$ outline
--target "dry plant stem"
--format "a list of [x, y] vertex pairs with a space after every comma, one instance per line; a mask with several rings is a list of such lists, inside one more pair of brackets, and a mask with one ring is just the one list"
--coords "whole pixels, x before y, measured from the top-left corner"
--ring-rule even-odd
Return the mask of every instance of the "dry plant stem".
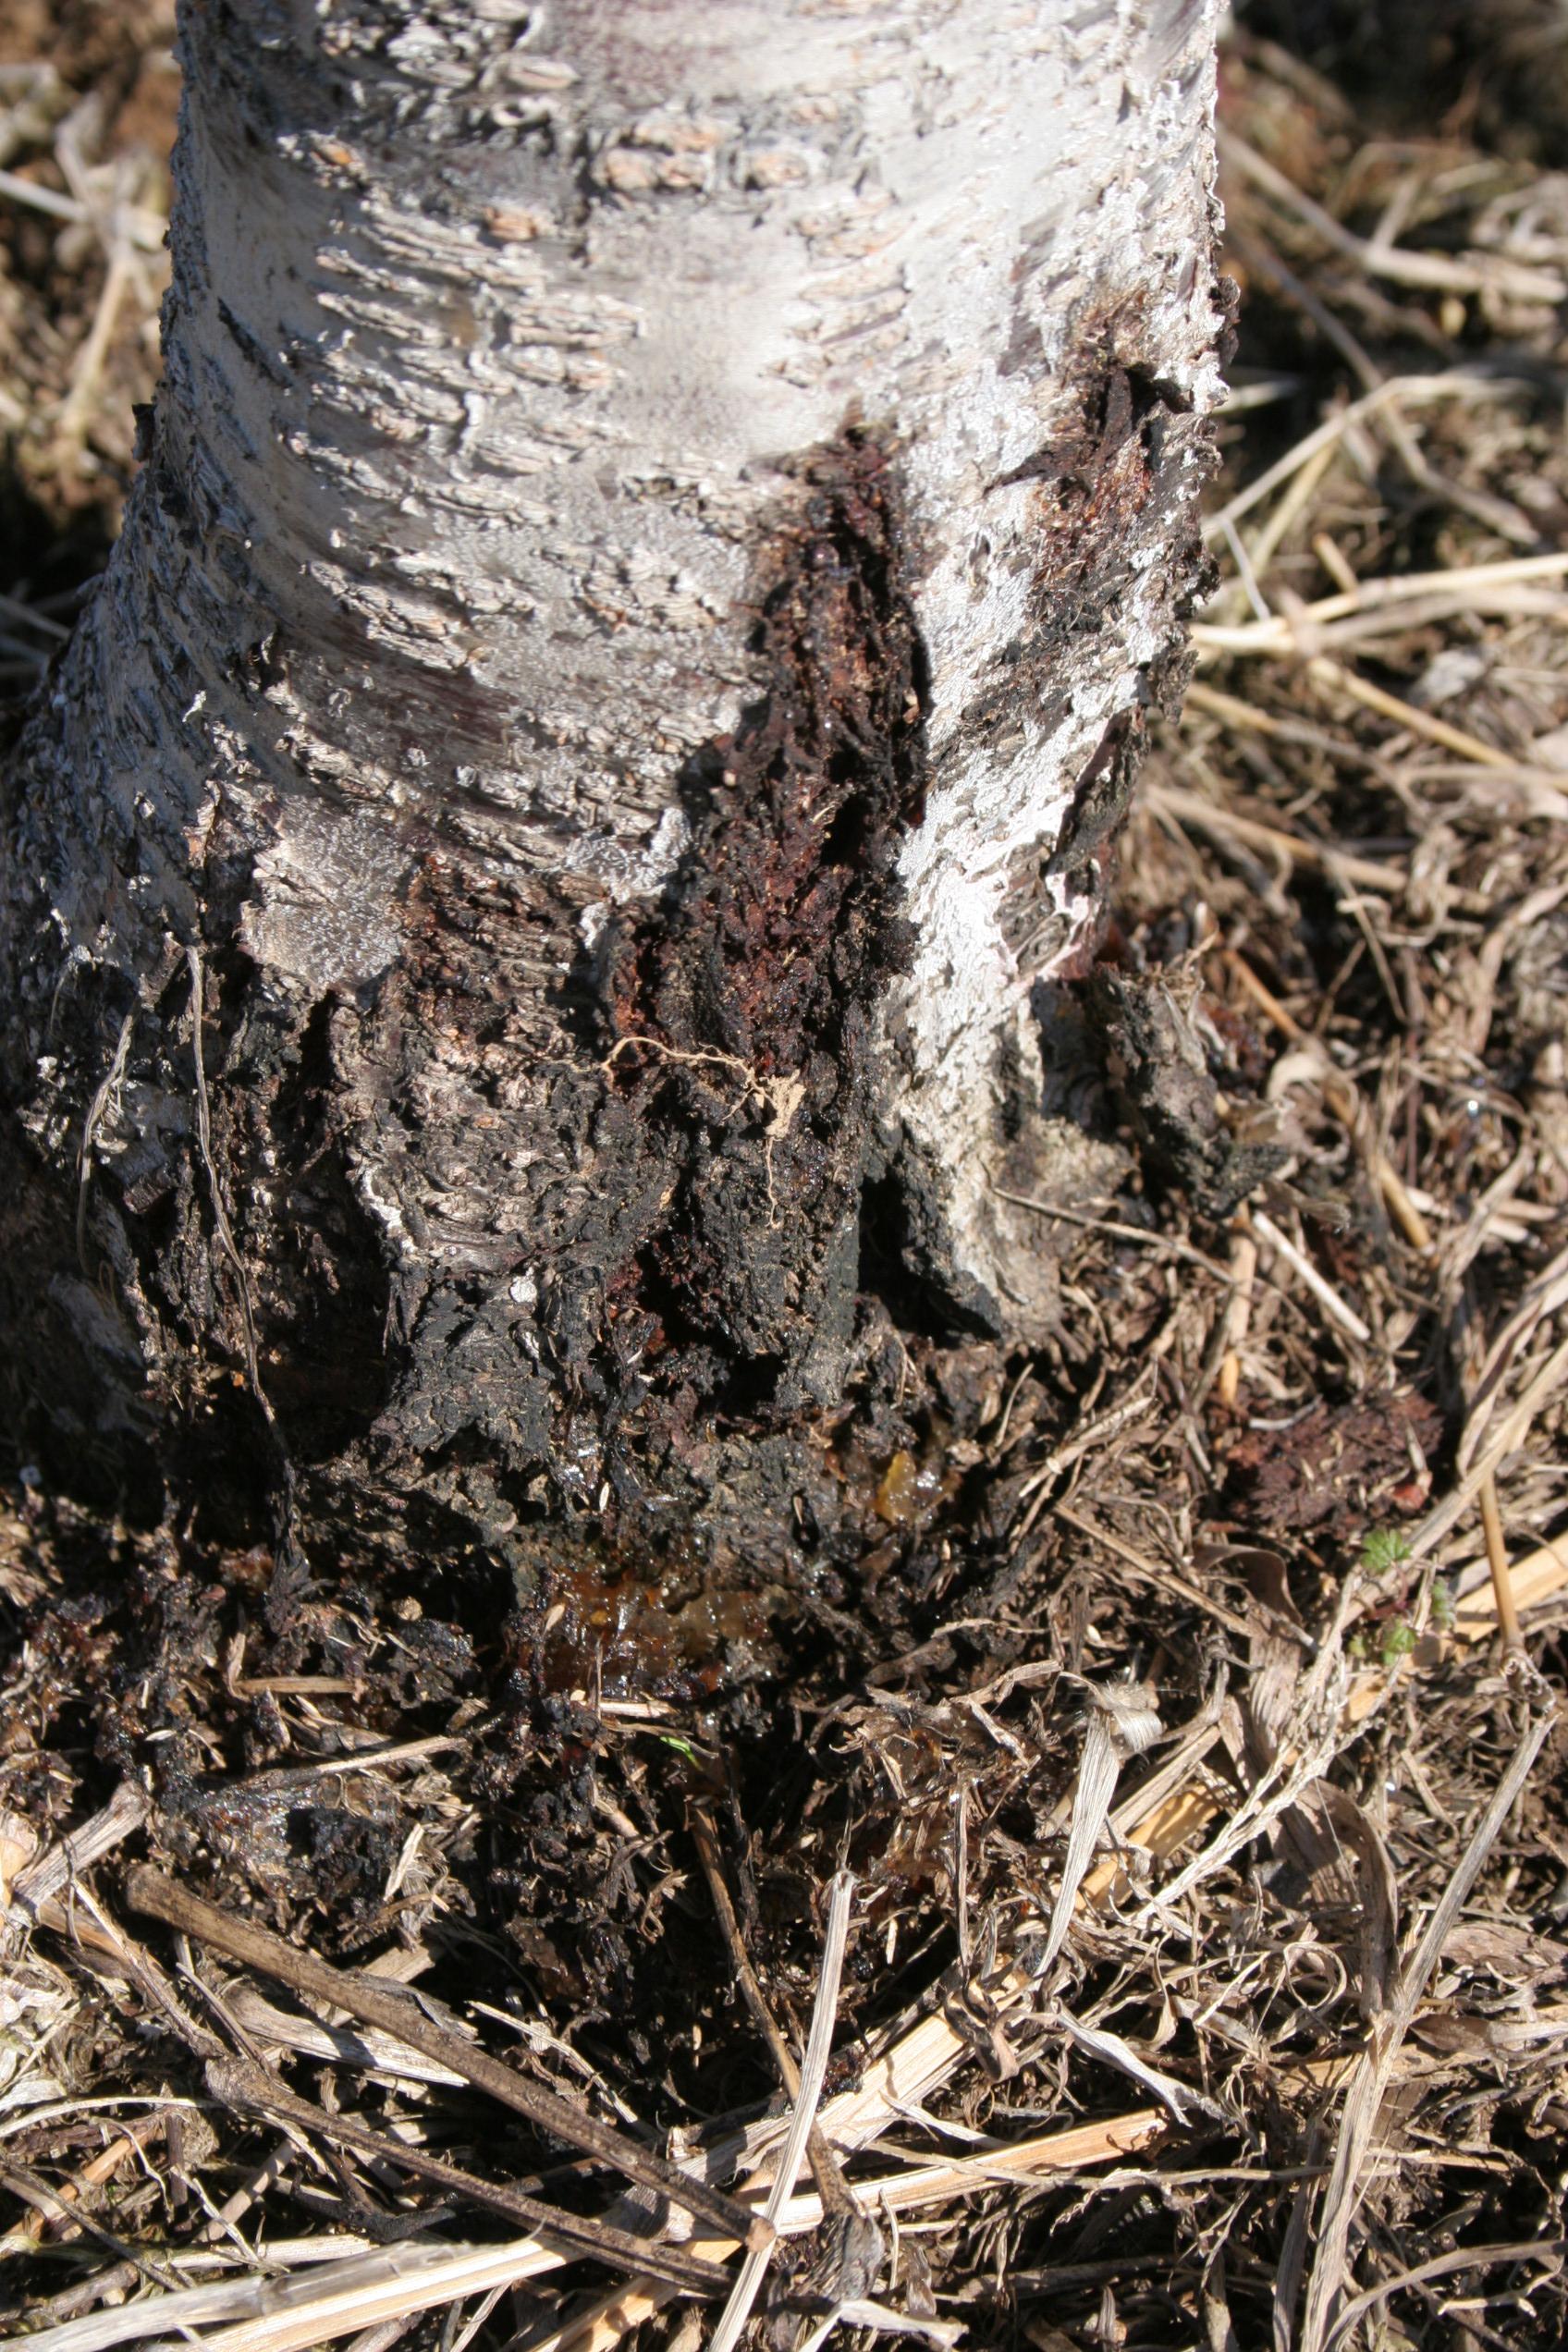
[[[1133, 1926], [1146, 1929], [1160, 1913], [1168, 1917], [1188, 1893], [1204, 1883], [1252, 1843], [1269, 1823], [1283, 1815], [1323, 1774], [1340, 1745], [1338, 1711], [1332, 1723], [1321, 1732], [1305, 1730], [1297, 1742], [1286, 1744], [1211, 1840], [1167, 1885], [1146, 1898], [1134, 1916]], [[1322, 1686], [1337, 1663], [1349, 1609], [1344, 1599], [1304, 1690], [1304, 1701], [1297, 1713], [1304, 1725], [1311, 1723], [1313, 1702], [1321, 1699]], [[1211, 1820], [1220, 1808], [1211, 1804], [1207, 1815]]]
[[1240, 1349], [1244, 1342], [1250, 1324], [1258, 1255], [1256, 1245], [1243, 1219], [1237, 1219], [1232, 1233], [1230, 1261], [1231, 1286], [1222, 1311], [1221, 1351], [1215, 1392], [1225, 1410], [1233, 1409], [1239, 1392], [1241, 1374]]
[[1359, 2205], [1383, 2093], [1443, 1944], [1557, 1717], [1550, 1709], [1535, 1719], [1493, 1795], [1458, 1867], [1418, 1938], [1408, 1942], [1388, 2007], [1376, 2021], [1346, 2096], [1333, 2170], [1318, 2222], [1317, 2253], [1307, 2288], [1299, 2352], [1329, 2352], [1341, 2336], [1340, 2309], [1347, 2267], [1350, 2233]]
[[1195, 680], [1186, 689], [1182, 712], [1196, 711], [1217, 717], [1228, 727], [1277, 741], [1309, 745], [1338, 764], [1374, 772], [1380, 766], [1377, 755], [1320, 728], [1311, 727], [1298, 719], [1282, 717], [1245, 700]]
[[1108, 1549], [1156, 1591], [1174, 1591], [1231, 1632], [1244, 1636], [1254, 1629], [1250, 1620], [1219, 1601], [1192, 1580], [1137, 1551], [1123, 1539], [1064, 1503], [1055, 1506], [1052, 1515], [1092, 1541]]
[[1480, 1483], [1479, 1495], [1480, 1510], [1488, 1564], [1497, 1607], [1498, 1622], [1506, 1651], [1522, 1655], [1524, 1644], [1510, 1578], [1508, 1558], [1494, 1475], [1488, 1473]]
[[994, 1186], [998, 1197], [1051, 1219], [1145, 1246], [1201, 1267], [1223, 1280], [1224, 1271], [1212, 1257], [1178, 1238], [1089, 1213], [1060, 1203], [1033, 1198]]
[[[1348, 364], [1364, 392], [1377, 389], [1384, 377], [1366, 349], [1330, 307], [1283, 262], [1269, 244], [1240, 228], [1234, 231], [1237, 252], [1250, 276], [1260, 274], [1292, 304], [1312, 320], [1325, 338]], [[1409, 437], [1395, 404], [1390, 403], [1386, 412], [1390, 435], [1397, 441]], [[1303, 472], [1319, 471], [1325, 456], [1332, 456], [1331, 449], [1319, 454]]]
[[1014, 1550], [1023, 1541], [1045, 1508], [1047, 1492], [1060, 1476], [1073, 1464], [1149, 1415], [1156, 1402], [1144, 1375], [1139, 1375], [1132, 1393], [1082, 1424], [1070, 1439], [1054, 1449], [1021, 1488], [1021, 1500], [1028, 1504], [1009, 1537]]
[[1314, 534], [1311, 544], [1313, 553], [1341, 592], [1352, 596], [1358, 596], [1361, 583], [1348, 560], [1332, 537], [1324, 530]]
[[[939, 2205], [990, 2183], [1049, 2177], [1144, 2150], [1169, 2129], [1169, 2116], [1158, 2107], [1138, 2109], [1080, 2125], [980, 2150], [970, 2156], [909, 2167], [873, 2178], [863, 2185], [863, 2199], [871, 2210], [915, 2211]], [[802, 2193], [783, 2207], [781, 2226], [788, 2235], [819, 2226], [824, 2216], [819, 2199]]]
[[150, 1807], [146, 1794], [134, 1782], [125, 1782], [98, 1814], [30, 1863], [18, 1874], [12, 1889], [12, 1914], [36, 1920], [46, 1902], [60, 1895], [80, 1873], [120, 1844], [146, 1820]]
[[[70, 631], [22, 599], [6, 594], [0, 594], [0, 616], [20, 622], [35, 631], [57, 643], [68, 642]], [[40, 655], [41, 661], [46, 661], [47, 655]]]
[[1427, 1514], [1409, 1538], [1409, 1558], [1418, 1559], [1433, 1549], [1465, 1513], [1485, 1481], [1523, 1441], [1536, 1415], [1568, 1377], [1568, 1340], [1555, 1349], [1509, 1412], [1477, 1460], [1472, 1461], [1449, 1496]]
[[1553, 305], [1568, 298], [1568, 283], [1553, 273], [1533, 269], [1500, 255], [1477, 254], [1461, 259], [1405, 250], [1359, 238], [1327, 213], [1291, 180], [1234, 133], [1219, 134], [1222, 157], [1316, 232], [1329, 247], [1373, 276], [1405, 287], [1464, 293], [1490, 290], [1520, 301]]
[[1218, 717], [1232, 729], [1281, 741], [1287, 738], [1288, 723], [1237, 696], [1206, 685], [1194, 679], [1188, 686], [1183, 698], [1182, 721], [1195, 711]]
[[243, 2031], [255, 2040], [270, 2062], [277, 2051], [397, 2076], [411, 2082], [461, 2089], [461, 2078], [374, 2028], [334, 2027], [274, 2006], [255, 1987], [244, 1983], [230, 1988], [227, 1997], [229, 2013]]
[[[787, 2095], [794, 2101], [800, 2098], [801, 2073], [772, 2013], [747, 1953], [721, 1864], [713, 1822], [703, 1806], [692, 1804], [689, 1822], [723, 1936], [745, 2001], [769, 2049]], [[807, 2141], [807, 2159], [826, 2211], [843, 2214], [859, 2211], [836, 2160], [818, 2125], [814, 2121]]]
[[1235, 950], [1222, 950], [1222, 959], [1226, 967], [1275, 1026], [1293, 1042], [1309, 1047], [1316, 1042], [1288, 1010], [1273, 994]]
[[38, 1924], [64, 1939], [89, 1965], [110, 1972], [135, 1985], [153, 2008], [160, 2010], [186, 2046], [202, 2059], [217, 2053], [221, 2046], [207, 2028], [198, 2026], [184, 2009], [172, 1981], [145, 1950], [124, 1933], [84, 1888], [72, 1889], [64, 1899], [51, 1895], [38, 1905]]
[[[911, 2169], [860, 2184], [860, 2195], [870, 2210], [899, 2211], [937, 2205], [987, 2184], [1060, 2177], [1149, 2148], [1170, 2131], [1169, 2114], [1150, 2107], [943, 2163]], [[825, 2130], [839, 2147], [864, 2143], [948, 2079], [970, 2048], [941, 2014], [925, 2017], [875, 2065], [856, 2089], [840, 2094], [823, 2111]], [[530, 2352], [608, 2352], [668, 2300], [663, 2289], [633, 2287], [592, 2305], [552, 2336], [533, 2342]], [[797, 2196], [783, 2209], [782, 2225], [786, 2235], [816, 2228], [825, 2217], [819, 2198]], [[1015, 1970], [987, 1991], [1001, 2012], [1017, 2006], [1032, 1996], [1034, 1982]], [[1354, 2057], [1308, 2062], [1299, 2072], [1310, 2082], [1334, 2084], [1347, 2078]], [[712, 2256], [734, 2250], [733, 2246], [702, 2244], [700, 2250]], [[47, 2352], [98, 2352], [98, 2347], [50, 2346]], [[1085, 1884], [1085, 1896], [1100, 1875], [1096, 1871]]]
[[[308, 2352], [308, 2347], [408, 2313], [438, 2307], [498, 2285], [510, 2286], [558, 2265], [532, 2236], [485, 2247], [413, 2242], [330, 2265], [326, 2276], [311, 2272], [276, 2277], [260, 2274], [214, 2286], [180, 2290], [44, 2331], [29, 2341], [37, 2352], [106, 2352], [113, 2345], [152, 2339], [158, 2351], [198, 2341], [203, 2352]], [[188, 2332], [204, 2321], [214, 2323], [212, 2333], [194, 2339]]]
[[790, 2198], [821, 2097], [830, 2055], [842, 1963], [846, 1948], [854, 1880], [840, 1870], [832, 1882], [827, 1924], [812, 2025], [790, 2125], [764, 2213], [770, 2226], [766, 2244], [749, 2251], [711, 2339], [710, 2352], [732, 2352], [747, 2321], [766, 2270], [780, 2212]]
[[790, 2099], [799, 2098], [800, 2071], [768, 2005], [747, 1953], [719, 1859], [713, 1824], [704, 1807], [694, 1803], [690, 1809], [689, 1823], [728, 1950], [746, 2003], [767, 2045]]
[[1332, 465], [1337, 453], [1333, 444], [1327, 444], [1299, 471], [1249, 546], [1248, 555], [1255, 575], [1261, 576], [1297, 519], [1308, 508], [1327, 471]]
[[147, 291], [143, 274], [129, 243], [121, 237], [111, 247], [107, 272], [89, 333], [74, 363], [68, 391], [55, 421], [55, 463], [64, 463], [73, 445], [80, 450], [90, 428], [92, 412], [99, 403], [101, 377], [125, 296], [139, 285], [145, 297]]
[[[1488, 1345], [1469, 1402], [1467, 1418], [1460, 1439], [1455, 1460], [1462, 1471], [1469, 1471], [1492, 1429], [1502, 1384], [1516, 1359], [1537, 1329], [1568, 1306], [1568, 1248], [1563, 1248], [1532, 1281], [1525, 1295]], [[1530, 1384], [1532, 1397], [1541, 1388], [1542, 1375]], [[1519, 1416], [1524, 1400], [1512, 1408], [1512, 1417]]]
[[[1550, 1542], [1512, 1565], [1508, 1572], [1509, 1591], [1514, 1612], [1540, 1605], [1568, 1587], [1568, 1541]], [[1452, 1634], [1462, 1642], [1489, 1641], [1499, 1630], [1500, 1617], [1489, 1562], [1476, 1564], [1472, 1576], [1461, 1574], [1461, 1592]]]
[[[395, 1762], [420, 1760], [431, 1756], [464, 1751], [467, 1741], [448, 1735], [433, 1735], [425, 1738], [388, 1744], [383, 1743], [305, 1765], [280, 1769], [273, 1774], [270, 1784], [275, 1787], [304, 1786], [361, 1771], [375, 1770]], [[358, 1685], [337, 1677], [277, 1676], [251, 1681], [239, 1677], [231, 1686], [240, 1696], [267, 1691], [276, 1694], [309, 1684], [313, 1688], [353, 1689]]]
[[1523, 380], [1456, 370], [1445, 374], [1390, 378], [1321, 424], [1227, 503], [1204, 527], [1204, 536], [1210, 545], [1225, 537], [1226, 521], [1232, 524], [1313, 459], [1320, 447], [1339, 442], [1354, 427], [1397, 402], [1505, 399], [1528, 387]]
[[1403, 623], [1404, 608], [1439, 596], [1452, 598], [1453, 610], [1474, 609], [1472, 599], [1488, 590], [1561, 580], [1568, 571], [1568, 550], [1465, 567], [1357, 581], [1332, 594], [1253, 622], [1226, 627], [1203, 622], [1194, 627], [1194, 643], [1213, 653], [1284, 655], [1292, 653], [1342, 619], [1386, 609]]
[[[167, 2118], [155, 2111], [134, 2125], [124, 2125], [98, 2152], [82, 2162], [72, 2179], [59, 2184], [55, 2192], [62, 2205], [70, 2206], [79, 2202], [84, 2189], [104, 2185], [127, 2160], [133, 2157], [164, 2131]], [[0, 2239], [0, 2257], [36, 2247], [52, 2223], [55, 2225], [52, 2244], [63, 2244], [77, 2235], [80, 2224], [35, 2207], [27, 2213], [18, 2228]]]
[[496, 2211], [531, 2231], [542, 2246], [570, 2261], [588, 2258], [636, 2275], [645, 2273], [694, 2296], [726, 2292], [732, 2282], [724, 2268], [676, 2248], [657, 2245], [596, 2219], [566, 2214], [514, 2189], [485, 2180], [343, 2114], [331, 2114], [291, 2092], [263, 2069], [242, 2060], [212, 2061], [205, 2073], [213, 2095], [232, 2108], [297, 2125], [301, 2130], [400, 2169], [438, 2188]]
[[1306, 663], [1306, 676], [1316, 683], [1344, 693], [1363, 706], [1467, 759], [1484, 766], [1509, 767], [1515, 764], [1510, 755], [1363, 679], [1340, 663], [1324, 656], [1315, 656]]
[[818, 2352], [839, 2323], [883, 2334], [909, 2336], [947, 2348], [961, 2343], [966, 2331], [962, 2323], [903, 2312], [872, 2299], [860, 2297], [835, 2304], [799, 2346], [799, 2352]]
[[1163, 1729], [1148, 1691], [1134, 1685], [1089, 1685], [1084, 1744], [1072, 1802], [1068, 1844], [1046, 1944], [1031, 1973], [1037, 1978], [1045, 1977], [1065, 1942], [1082, 1885], [1109, 1816], [1117, 1780], [1124, 1763], [1152, 1744]]
[[1354, 2325], [1395, 2293], [1457, 2272], [1530, 2262], [1553, 2262], [1568, 2247], [1568, 2240], [1560, 2236], [1478, 2247], [1463, 2246], [1386, 2279], [1342, 2307], [1334, 2323], [1333, 2344], [1341, 2343]]
[[[398, 2314], [372, 2329], [363, 2330], [351, 2340], [348, 2352], [386, 2352], [409, 2332], [418, 2314]], [[459, 2344], [453, 2346], [452, 2352], [464, 2352], [472, 2335], [487, 2318], [505, 2288], [493, 2288], [482, 2301], [477, 2317], [470, 2322]]]
[[[92, 208], [80, 200], [41, 186], [7, 170], [0, 170], [0, 197], [25, 203], [68, 224], [84, 224], [92, 219]], [[163, 250], [167, 233], [167, 220], [146, 206], [118, 207], [118, 219], [123, 231], [143, 251], [153, 255]]]
[[1197, 794], [1160, 783], [1145, 788], [1145, 803], [1154, 815], [1194, 826], [1222, 849], [1231, 840], [1275, 854], [1296, 865], [1323, 874], [1331, 881], [1387, 897], [1402, 896], [1406, 883], [1398, 870], [1337, 850], [1212, 804]]
[[[1220, 1736], [1225, 1709], [1226, 1677], [1218, 1677], [1212, 1692], [1161, 1765], [1151, 1772], [1134, 1795], [1114, 1809], [1109, 1819], [1112, 1838], [1119, 1844], [1136, 1832], [1155, 1807], [1170, 1795], [1189, 1792], [1194, 1776]], [[1098, 1867], [1084, 1882], [1084, 1902], [1096, 1903], [1101, 1872]]]
[[513, 2109], [542, 2131], [727, 2229], [749, 2245], [768, 2244], [772, 2234], [733, 2199], [682, 2174], [679, 2168], [594, 2120], [555, 2093], [530, 2083], [509, 2067], [427, 2017], [416, 2000], [379, 1987], [367, 1978], [337, 1970], [312, 1954], [299, 1951], [267, 1931], [197, 1898], [147, 1866], [138, 1866], [127, 1874], [126, 1895], [133, 1906], [241, 1963], [261, 1969], [311, 1999], [333, 2003], [361, 2022], [376, 2027], [460, 2075], [474, 2088]]
[[[351, 2252], [318, 2266], [311, 2276], [279, 2280], [255, 2276], [178, 2289], [47, 2329], [28, 2339], [33, 2352], [110, 2352], [117, 2345], [154, 2339], [160, 2346], [199, 2340], [203, 2352], [287, 2352], [374, 2323], [385, 2310], [410, 2313], [545, 2273], [559, 2266], [532, 2237], [491, 2248], [411, 2242], [366, 2254]], [[864, 2194], [874, 2210], [918, 2211], [991, 2185], [1062, 2176], [1146, 2150], [1169, 2131], [1169, 2117], [1149, 2107], [946, 2162], [905, 2167], [865, 2183]], [[606, 2346], [666, 2305], [669, 2289], [649, 2280], [598, 2300], [550, 2342]], [[825, 2213], [819, 2196], [793, 2196], [781, 2210], [785, 2233], [797, 2236], [820, 2227]], [[690, 2249], [716, 2261], [738, 2250], [734, 2238], [698, 2242]], [[209, 2325], [223, 2332], [195, 2339], [192, 2332]], [[825, 2113], [845, 2108], [853, 2095], [844, 2095]]]
[[[1117, 1820], [1121, 1840], [1161, 1860], [1175, 1855], [1216, 1818], [1221, 1808], [1216, 1798], [1202, 1787], [1190, 1786], [1159, 1795], [1137, 1819]], [[1508, 1577], [1514, 1608], [1538, 1605], [1568, 1587], [1568, 1546], [1549, 1545], [1515, 1565]], [[1496, 1594], [1484, 1568], [1479, 1571], [1483, 1581], [1459, 1602], [1451, 1637], [1466, 1646], [1491, 1640], [1499, 1630]], [[1376, 1669], [1352, 1684], [1343, 1708], [1346, 1725], [1359, 1724], [1374, 1710], [1387, 1688], [1388, 1676]], [[1127, 1884], [1121, 1861], [1109, 1856], [1085, 1879], [1084, 1899], [1095, 1903]]]
[[[1281, 588], [1282, 613], [1235, 625], [1207, 623], [1196, 626], [1194, 638], [1205, 658], [1260, 656], [1266, 659], [1303, 658], [1313, 654], [1337, 655], [1391, 645], [1415, 631], [1471, 618], [1537, 619], [1555, 631], [1568, 619], [1568, 603], [1557, 583], [1468, 586], [1464, 572], [1455, 571], [1447, 586], [1393, 604], [1380, 604], [1325, 624], [1317, 624], [1290, 592]], [[1366, 757], [1353, 744], [1341, 742], [1338, 756], [1354, 763]], [[1500, 765], [1493, 745], [1494, 758], [1481, 765]]]
[[1423, 1255], [1430, 1254], [1435, 1246], [1433, 1232], [1386, 1154], [1374, 1147], [1368, 1152], [1368, 1163], [1385, 1205], [1412, 1247]]
[[1346, 1334], [1365, 1345], [1371, 1341], [1371, 1328], [1343, 1302], [1300, 1249], [1260, 1210], [1250, 1211], [1253, 1229], [1267, 1245], [1282, 1257], [1322, 1306], [1331, 1321]]
[[[1059, 2177], [1150, 2148], [1169, 2132], [1170, 2117], [1160, 2108], [1146, 2108], [948, 2162], [910, 2168], [861, 2184], [861, 2199], [872, 2211], [900, 2211], [944, 2205], [955, 2198], [987, 2186]], [[595, 2304], [546, 2340], [533, 2344], [530, 2352], [606, 2352], [660, 2309], [666, 2297], [657, 2291], [632, 2289]], [[834, 2139], [869, 2137], [863, 2092], [840, 2094], [825, 2112]], [[784, 2234], [792, 2235], [818, 2228], [825, 2216], [820, 2199], [813, 2195], [793, 2198], [781, 2211]], [[1009, 1997], [1022, 2002], [1031, 1988], [1021, 1978], [1009, 1980]], [[896, 2120], [896, 2110], [886, 2102], [877, 2125]], [[47, 2352], [78, 2352], [78, 2347], [49, 2347]], [[704, 2252], [729, 2250], [704, 2245]]]
[[85, 2233], [134, 2269], [137, 2274], [155, 2285], [169, 2288], [177, 2283], [159, 2270], [156, 2262], [128, 2244], [86, 2212], [76, 2212], [58, 2190], [28, 2169], [0, 2158], [0, 2184], [15, 2198], [41, 2217], [44, 2223], [73, 2222]]

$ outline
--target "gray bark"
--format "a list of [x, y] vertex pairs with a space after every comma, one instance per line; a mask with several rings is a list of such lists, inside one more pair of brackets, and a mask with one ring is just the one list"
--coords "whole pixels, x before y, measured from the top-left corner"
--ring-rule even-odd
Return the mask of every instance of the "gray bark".
[[1147, 711], [1178, 682], [1221, 322], [1211, 269], [1213, 13], [1206, 0], [337, 0], [189, 7], [165, 374], [121, 545], [14, 766], [4, 837], [8, 1315], [31, 1422], [108, 1477], [291, 1485], [303, 1525], [354, 1523], [367, 1547], [474, 1538], [505, 1552], [561, 1504], [616, 1531], [750, 1518], [780, 1554], [821, 1461], [808, 1436], [885, 1324], [1036, 1338], [1054, 1311], [1037, 1224], [1000, 1196], [1072, 1180], [1072, 1152], [1040, 1109], [1040, 988], [1083, 959]]

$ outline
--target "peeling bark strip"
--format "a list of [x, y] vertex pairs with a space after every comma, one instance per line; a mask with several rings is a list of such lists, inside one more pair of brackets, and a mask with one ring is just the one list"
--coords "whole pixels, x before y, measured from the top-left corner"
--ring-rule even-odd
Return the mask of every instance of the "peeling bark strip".
[[32, 1439], [153, 1508], [165, 1478], [241, 1526], [288, 1463], [306, 1524], [360, 1550], [480, 1544], [526, 1568], [561, 1510], [631, 1545], [657, 1523], [788, 1567], [798, 1527], [843, 1515], [806, 1424], [871, 1362], [887, 1318], [1030, 1335], [1055, 1311], [1037, 1231], [998, 1196], [1072, 1180], [1072, 1154], [1041, 1109], [1036, 986], [1083, 955], [1148, 704], [1170, 691], [1198, 564], [1191, 530], [1221, 322], [1210, 273], [1213, 15], [1207, 0], [627, 0], [188, 1], [165, 375], [122, 544], [8, 777], [0, 869], [0, 1269], [11, 1379]]

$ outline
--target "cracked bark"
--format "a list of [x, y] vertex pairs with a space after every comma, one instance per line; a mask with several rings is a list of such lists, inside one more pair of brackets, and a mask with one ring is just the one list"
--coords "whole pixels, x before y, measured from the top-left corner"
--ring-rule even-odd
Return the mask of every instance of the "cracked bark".
[[1038, 986], [1084, 959], [1148, 708], [1177, 688], [1222, 317], [1211, 272], [1213, 14], [1206, 0], [788, 0], [524, 6], [516, 0], [191, 0], [162, 388], [121, 545], [11, 766], [4, 825], [5, 1291], [15, 1405], [32, 1441], [141, 1508], [194, 1489], [243, 1513], [288, 1486], [298, 1529], [360, 1550], [477, 1544], [525, 1569], [539, 1525], [589, 1523], [625, 1545], [745, 1546], [786, 1568], [800, 1523], [835, 1519], [813, 1423], [839, 1402], [880, 1317], [938, 1332], [1038, 1336], [1055, 1310], [1037, 1226], [998, 1195], [1072, 1182], [1071, 1136], [1041, 1114]]

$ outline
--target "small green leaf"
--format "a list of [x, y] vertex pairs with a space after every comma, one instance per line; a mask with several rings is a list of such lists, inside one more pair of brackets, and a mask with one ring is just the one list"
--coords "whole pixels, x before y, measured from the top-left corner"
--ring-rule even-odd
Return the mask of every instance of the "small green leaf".
[[1386, 1575], [1410, 1556], [1410, 1546], [1404, 1535], [1396, 1529], [1371, 1529], [1364, 1539], [1359, 1564], [1366, 1574], [1373, 1576]]
[[1391, 1667], [1399, 1658], [1409, 1655], [1415, 1647], [1417, 1638], [1415, 1627], [1408, 1621], [1399, 1620], [1389, 1625], [1384, 1632], [1381, 1647], [1381, 1660], [1385, 1667]]

